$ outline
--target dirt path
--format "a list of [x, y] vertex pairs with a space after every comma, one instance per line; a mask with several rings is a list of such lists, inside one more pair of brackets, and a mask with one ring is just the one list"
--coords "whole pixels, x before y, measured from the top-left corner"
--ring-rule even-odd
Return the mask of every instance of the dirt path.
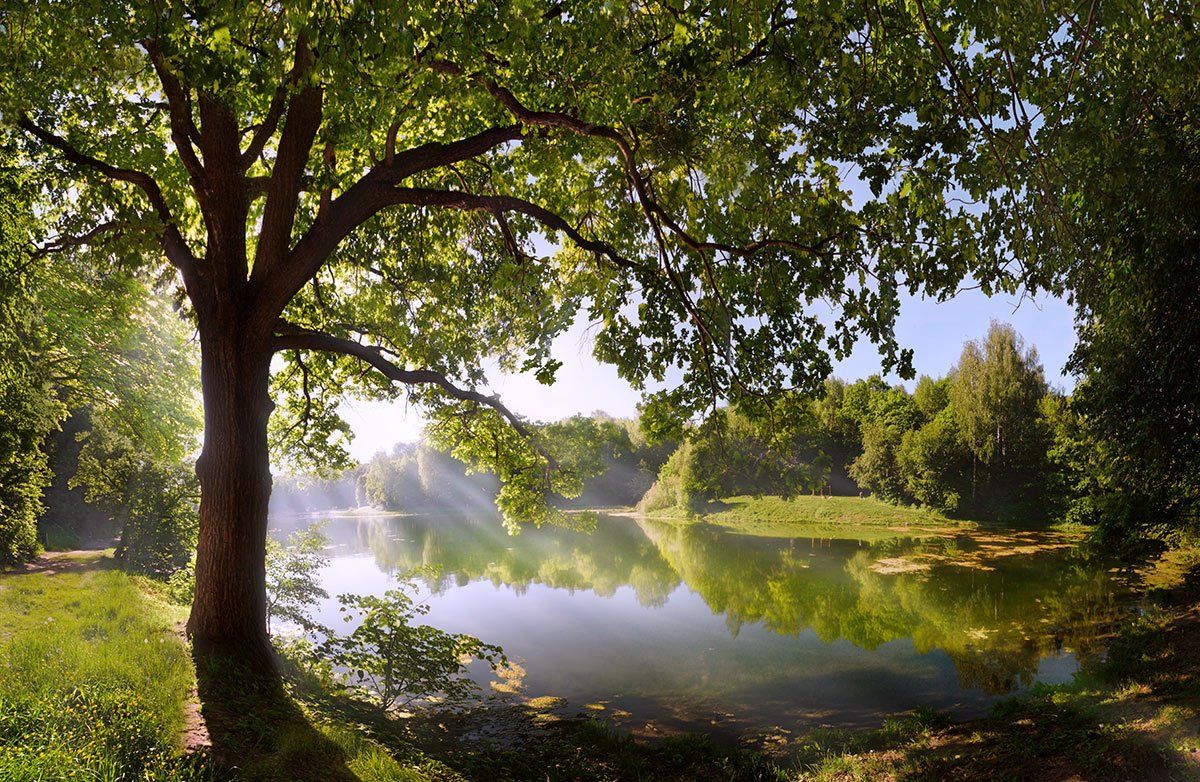
[[10, 574], [37, 573], [54, 574], [69, 572], [80, 572], [99, 568], [103, 569], [111, 566], [111, 559], [107, 557], [104, 549], [77, 549], [79, 550], [55, 551], [43, 553], [31, 561], [15, 567], [5, 572]]
[[[210, 749], [212, 745], [212, 739], [205, 719], [202, 713], [197, 686], [194, 681], [184, 705], [184, 724], [181, 740], [184, 751], [190, 753]], [[185, 623], [181, 622], [173, 628], [176, 635], [184, 645], [188, 645]]]

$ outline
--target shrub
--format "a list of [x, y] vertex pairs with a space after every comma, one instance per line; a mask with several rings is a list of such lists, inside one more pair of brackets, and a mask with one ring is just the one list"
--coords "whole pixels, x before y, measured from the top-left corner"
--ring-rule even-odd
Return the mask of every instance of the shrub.
[[658, 478], [643, 497], [638, 506], [639, 510], [644, 513], [674, 510], [690, 511], [696, 498], [692, 488], [692, 444], [685, 440], [667, 460], [660, 470]]
[[37, 550], [36, 518], [42, 511], [41, 495], [50, 478], [42, 443], [61, 418], [62, 406], [48, 386], [48, 372], [36, 355], [44, 330], [42, 322], [31, 303], [30, 292], [34, 282], [34, 259], [29, 255], [34, 217], [28, 196], [34, 183], [28, 182], [6, 144], [0, 147], [0, 569], [30, 558]]
[[466, 676], [466, 666], [473, 660], [483, 661], [493, 667], [507, 662], [500, 648], [465, 634], [451, 634], [427, 625], [414, 625], [413, 620], [428, 613], [428, 606], [415, 601], [416, 587], [411, 581], [380, 596], [342, 595], [338, 598], [347, 622], [360, 619], [358, 627], [347, 636], [330, 635], [319, 647], [320, 654], [336, 669], [349, 689], [379, 705], [385, 711], [422, 700], [435, 699], [445, 703], [458, 703], [477, 690], [477, 685]]
[[329, 562], [323, 553], [328, 541], [321, 525], [315, 524], [289, 535], [286, 546], [268, 539], [266, 561], [267, 620], [269, 633], [274, 620], [283, 620], [296, 625], [308, 633], [328, 633], [327, 629], [312, 620], [310, 612], [318, 601], [330, 597], [321, 586], [318, 571]]
[[196, 557], [194, 552], [186, 565], [175, 572], [167, 579], [167, 595], [172, 602], [181, 605], [189, 605], [193, 602], [195, 594], [195, 577]]
[[183, 462], [160, 461], [149, 457], [129, 438], [109, 428], [96, 426], [88, 435], [80, 454], [78, 471], [70, 483], [86, 487], [86, 498], [112, 516], [121, 531], [115, 556], [125, 569], [164, 579], [186, 566], [195, 548], [198, 526], [199, 488], [193, 465]]

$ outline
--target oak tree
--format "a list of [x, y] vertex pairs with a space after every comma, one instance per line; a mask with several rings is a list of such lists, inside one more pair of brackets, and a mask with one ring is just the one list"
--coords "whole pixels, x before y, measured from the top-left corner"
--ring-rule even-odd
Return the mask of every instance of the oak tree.
[[[580, 476], [517, 414], [484, 389], [486, 360], [550, 383], [559, 369], [550, 342], [579, 317], [595, 323], [595, 353], [637, 388], [672, 374], [671, 386], [647, 399], [648, 420], [668, 421], [720, 403], [769, 398], [783, 388], [814, 390], [862, 333], [880, 345], [888, 367], [910, 368], [891, 332], [901, 289], [947, 295], [972, 268], [971, 214], [953, 200], [953, 160], [971, 141], [962, 121], [945, 107], [954, 93], [909, 4], [883, 2], [630, 4], [547, 0], [319, 2], [21, 1], [2, 6], [0, 114], [25, 134], [29, 162], [41, 186], [41, 217], [49, 229], [97, 252], [133, 253], [175, 278], [199, 333], [205, 423], [195, 597], [188, 628], [198, 646], [224, 649], [265, 669], [270, 667], [263, 595], [271, 442], [294, 454], [344, 455], [335, 399], [343, 393], [412, 400], [459, 457], [500, 474], [499, 505], [509, 519], [542, 521], [547, 493], [577, 490]], [[992, 285], [993, 272], [975, 269], [975, 278]]]

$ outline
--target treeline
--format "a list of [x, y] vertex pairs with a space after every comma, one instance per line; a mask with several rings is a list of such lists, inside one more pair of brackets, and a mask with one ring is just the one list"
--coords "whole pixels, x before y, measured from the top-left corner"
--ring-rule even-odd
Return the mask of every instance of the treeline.
[[[1019, 523], [1059, 522], [1090, 527], [1098, 544], [1136, 556], [1195, 535], [1200, 494], [1196, 441], [1200, 430], [1192, 419], [1195, 394], [1181, 377], [1198, 366], [1173, 369], [1171, 381], [1163, 380], [1161, 357], [1147, 356], [1144, 379], [1135, 375], [1136, 356], [1109, 343], [1100, 355], [1094, 343], [1084, 341], [1069, 364], [1080, 380], [1069, 396], [1048, 387], [1035, 350], [1027, 347], [1011, 326], [994, 322], [984, 339], [966, 343], [956, 366], [943, 378], [920, 377], [912, 391], [874, 376], [851, 383], [828, 379], [821, 395], [786, 397], [758, 408], [719, 409], [690, 429], [684, 443], [670, 456], [641, 505], [645, 511], [692, 512], [719, 498], [742, 494], [791, 496], [800, 493], [869, 494], [892, 503], [922, 505], [956, 517]], [[1175, 395], [1155, 403], [1147, 387]], [[1131, 335], [1135, 325], [1128, 321], [1120, 325]], [[1180, 316], [1178, 326], [1195, 327]]]
[[[467, 464], [426, 440], [416, 444], [398, 444], [388, 453], [378, 453], [367, 463], [332, 478], [277, 477], [271, 505], [274, 512], [309, 512], [358, 506], [368, 506], [409, 513], [457, 510], [467, 513], [493, 513], [500, 485], [496, 475], [471, 471]], [[621, 419], [599, 412], [532, 427], [535, 433], [578, 478], [578, 495], [553, 497], [554, 504], [562, 509], [628, 507], [637, 503], [652, 485], [662, 465], [679, 444], [673, 440], [650, 444], [636, 419]]]
[[[1155, 505], [1121, 479], [1129, 467], [1106, 457], [1107, 449], [1077, 397], [1050, 388], [1035, 351], [1007, 324], [993, 323], [982, 340], [966, 342], [956, 365], [943, 377], [920, 376], [911, 390], [873, 376], [852, 382], [830, 378], [818, 395], [788, 395], [757, 407], [720, 408], [683, 429], [680, 439], [649, 441], [637, 419], [617, 419], [600, 412], [533, 427], [544, 446], [579, 476], [579, 495], [554, 499], [562, 509], [638, 506], [644, 513], [701, 513], [711, 502], [742, 494], [792, 496], [803, 493], [874, 496], [890, 503], [926, 506], [953, 517], [1021, 524], [1067, 522], [1092, 526], [1117, 544], [1146, 542], [1128, 534]], [[364, 505], [412, 513], [454, 510], [473, 514], [492, 513], [500, 482], [487, 473], [472, 473], [467, 464], [427, 442], [400, 446], [333, 480], [277, 479], [275, 509], [315, 510]]]
[[1054, 517], [1062, 510], [1053, 494], [1062, 481], [1049, 479], [1056, 466], [1052, 451], [1065, 421], [1067, 400], [1048, 388], [1035, 350], [1026, 348], [1013, 327], [995, 322], [982, 342], [967, 342], [957, 365], [943, 378], [920, 377], [912, 392], [874, 376], [851, 383], [831, 378], [820, 396], [786, 398], [761, 409], [719, 409], [691, 431], [686, 444], [672, 456], [643, 505], [646, 510], [693, 509], [707, 501], [738, 494], [867, 493], [889, 502], [924, 505], [950, 515], [1011, 521], [1040, 521]]

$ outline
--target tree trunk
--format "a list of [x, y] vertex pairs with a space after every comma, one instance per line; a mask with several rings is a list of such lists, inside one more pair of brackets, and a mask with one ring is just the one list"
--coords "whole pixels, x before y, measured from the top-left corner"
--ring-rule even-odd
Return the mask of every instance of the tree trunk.
[[203, 450], [196, 467], [201, 489], [195, 596], [187, 628], [197, 653], [220, 653], [260, 673], [272, 673], [275, 660], [266, 630], [265, 563], [268, 504], [272, 483], [268, 456], [267, 423], [272, 407], [268, 392], [270, 353], [265, 342], [249, 339], [238, 321], [223, 328], [207, 328], [201, 319], [201, 369], [205, 421]]

